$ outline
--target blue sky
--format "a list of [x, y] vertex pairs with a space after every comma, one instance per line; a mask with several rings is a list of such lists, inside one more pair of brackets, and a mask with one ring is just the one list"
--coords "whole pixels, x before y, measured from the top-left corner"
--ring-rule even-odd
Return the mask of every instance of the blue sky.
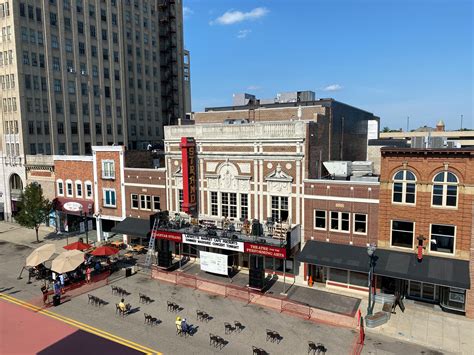
[[448, 129], [460, 129], [460, 115], [464, 116], [464, 127], [474, 128], [473, 99], [473, 0], [263, 0], [259, 1], [201, 0], [184, 0], [185, 26], [185, 45], [191, 52], [191, 74], [193, 111], [202, 111], [204, 107], [230, 105], [233, 93], [242, 92], [254, 93], [261, 98], [272, 98], [279, 92], [298, 90], [314, 90], [319, 98], [330, 97], [371, 112], [381, 117], [381, 126], [405, 129], [408, 115], [411, 129], [425, 125], [434, 126], [439, 119], [444, 119]]

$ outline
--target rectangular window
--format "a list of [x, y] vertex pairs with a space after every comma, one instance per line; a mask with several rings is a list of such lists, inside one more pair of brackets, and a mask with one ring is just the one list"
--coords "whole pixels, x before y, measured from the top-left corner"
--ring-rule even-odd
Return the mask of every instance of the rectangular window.
[[90, 183], [85, 183], [86, 197], [87, 199], [91, 199], [93, 194], [92, 189], [92, 184]]
[[248, 194], [241, 194], [240, 197], [240, 218], [248, 219]]
[[430, 245], [430, 251], [452, 254], [454, 253], [455, 245], [455, 234], [456, 228], [452, 225], [443, 225], [431, 224]]
[[63, 196], [64, 194], [64, 188], [63, 183], [62, 181], [58, 181], [57, 183], [57, 187], [58, 195]]
[[367, 234], [367, 214], [363, 214], [355, 213], [353, 215], [354, 220], [353, 233], [360, 234]]
[[237, 216], [237, 194], [235, 193], [228, 193], [224, 192], [222, 193], [221, 194], [221, 216], [225, 217], [236, 218]]
[[391, 240], [391, 245], [393, 246], [407, 248], [413, 248], [414, 233], [414, 223], [405, 221], [396, 221], [392, 221]]
[[289, 217], [288, 201], [288, 197], [280, 196], [271, 196], [271, 213], [273, 220], [278, 221], [287, 221]]
[[103, 206], [106, 207], [116, 207], [116, 194], [115, 189], [103, 189], [103, 197], [104, 195]]
[[151, 210], [151, 196], [149, 195], [140, 195], [140, 209], [145, 210]]
[[72, 197], [73, 195], [73, 186], [72, 182], [68, 181], [66, 183], [66, 189], [67, 195], [68, 197]]
[[76, 197], [78, 198], [82, 198], [83, 196], [82, 187], [82, 183], [80, 182], [76, 182]]
[[131, 194], [131, 208], [133, 209], [137, 209], [139, 208], [138, 195], [139, 194]]
[[178, 191], [178, 197], [179, 211], [182, 211], [182, 206], [184, 198], [183, 191], [184, 190], [180, 189]]
[[158, 196], [153, 196], [153, 209], [154, 211], [158, 211], [161, 210], [160, 199], [160, 197]]
[[114, 161], [110, 160], [103, 160], [102, 163], [102, 178], [105, 179], [115, 179], [115, 170]]
[[349, 232], [350, 218], [350, 213], [348, 212], [343, 212], [331, 211], [330, 214], [331, 219], [330, 224], [330, 229], [331, 231], [342, 232]]
[[314, 229], [317, 229], [326, 230], [326, 219], [327, 211], [323, 210], [315, 210], [314, 213]]
[[218, 193], [213, 191], [211, 193], [211, 215], [214, 216], [218, 216]]

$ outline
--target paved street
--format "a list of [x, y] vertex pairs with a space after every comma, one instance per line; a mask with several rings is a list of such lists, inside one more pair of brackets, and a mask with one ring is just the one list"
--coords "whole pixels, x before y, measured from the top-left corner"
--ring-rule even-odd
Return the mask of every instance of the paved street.
[[[118, 280], [113, 284], [124, 288], [132, 294], [125, 299], [136, 309], [134, 313], [124, 318], [115, 315], [115, 303], [119, 301], [119, 296], [112, 295], [110, 285], [90, 292], [110, 303], [100, 308], [88, 305], [86, 294], [75, 297], [58, 307], [48, 309], [52, 312], [75, 320], [120, 337], [167, 354], [207, 354], [216, 353], [239, 354], [251, 353], [252, 345], [261, 347], [271, 354], [307, 354], [307, 341], [323, 342], [328, 350], [328, 354], [347, 354], [351, 352], [356, 333], [352, 330], [337, 328], [304, 320], [252, 305], [246, 305], [242, 302], [211, 295], [183, 287], [178, 287], [152, 280], [146, 274], [139, 274]], [[20, 229], [0, 233], [0, 239], [11, 239], [17, 237], [21, 245], [0, 241], [0, 268], [2, 272], [0, 276], [2, 288], [8, 296], [12, 296], [25, 301], [36, 301], [41, 298], [40, 289], [41, 283], [37, 281], [28, 285], [25, 278], [16, 280], [25, 258], [36, 245], [29, 242], [27, 233]], [[367, 338], [363, 353], [380, 354], [390, 353], [399, 354], [429, 353], [429, 349], [397, 340], [381, 335], [371, 334]], [[192, 337], [184, 338], [176, 336], [174, 322], [176, 314], [167, 312], [166, 300], [172, 300], [184, 308], [178, 315], [186, 317], [198, 330]], [[224, 322], [231, 322], [235, 320], [241, 321], [245, 328], [242, 332], [228, 335], [224, 334]], [[229, 342], [221, 351], [209, 346], [209, 332], [223, 337]], [[266, 328], [278, 331], [284, 339], [279, 344], [267, 342], [265, 332]], [[197, 308], [206, 311], [214, 318], [207, 323], [197, 322], [195, 314]], [[161, 324], [153, 327], [144, 324], [144, 311], [160, 319]], [[156, 301], [148, 305], [138, 304], [138, 292], [145, 293]], [[65, 241], [56, 241], [64, 245]]]

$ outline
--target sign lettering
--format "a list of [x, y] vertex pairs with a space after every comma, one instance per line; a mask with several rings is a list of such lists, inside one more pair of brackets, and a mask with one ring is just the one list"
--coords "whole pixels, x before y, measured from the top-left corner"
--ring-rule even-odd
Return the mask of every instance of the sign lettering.
[[244, 242], [233, 241], [226, 239], [216, 238], [204, 236], [183, 234], [183, 243], [209, 247], [221, 249], [232, 250], [240, 252], [244, 251]]
[[182, 207], [183, 211], [191, 215], [195, 215], [196, 211], [197, 193], [197, 182], [196, 159], [196, 144], [194, 138], [190, 137], [182, 137], [180, 146], [181, 150], [182, 158], [183, 187], [183, 200]]
[[177, 242], [182, 242], [182, 234], [177, 232], [167, 231], [155, 231], [154, 234], [155, 238], [160, 239], [164, 239]]
[[261, 255], [282, 259], [286, 259], [286, 248], [259, 244], [249, 243], [245, 242], [244, 249], [246, 253]]

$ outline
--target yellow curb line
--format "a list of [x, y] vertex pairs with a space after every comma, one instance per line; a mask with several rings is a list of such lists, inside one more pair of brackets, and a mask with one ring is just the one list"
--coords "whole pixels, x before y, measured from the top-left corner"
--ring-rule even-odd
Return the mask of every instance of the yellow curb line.
[[61, 315], [54, 313], [8, 295], [0, 293], [0, 298], [23, 307], [45, 315], [63, 322], [85, 331], [126, 346], [147, 354], [151, 354], [162, 355], [162, 353], [131, 341], [112, 334], [102, 330]]

